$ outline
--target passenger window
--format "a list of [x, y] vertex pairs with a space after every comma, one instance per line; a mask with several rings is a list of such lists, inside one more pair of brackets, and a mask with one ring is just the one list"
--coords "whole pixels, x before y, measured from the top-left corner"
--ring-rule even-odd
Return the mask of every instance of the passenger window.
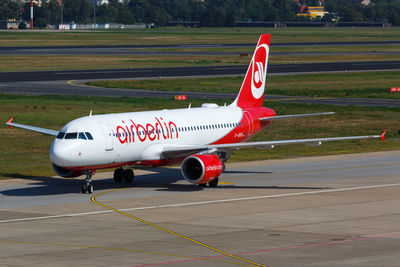
[[63, 139], [65, 135], [65, 133], [63, 132], [59, 132], [56, 138], [59, 139]]
[[83, 132], [79, 132], [78, 137], [78, 139], [88, 140], [87, 139], [84, 133]]
[[78, 133], [76, 132], [72, 132], [74, 133], [66, 133], [65, 138], [66, 139], [77, 139], [77, 137]]

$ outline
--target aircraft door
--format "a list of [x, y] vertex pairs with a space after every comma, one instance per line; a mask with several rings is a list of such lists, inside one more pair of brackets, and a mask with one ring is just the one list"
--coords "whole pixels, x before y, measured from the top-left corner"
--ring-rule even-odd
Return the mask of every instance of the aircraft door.
[[103, 124], [101, 125], [105, 139], [105, 151], [112, 151], [113, 149], [113, 134], [112, 127], [108, 125]]

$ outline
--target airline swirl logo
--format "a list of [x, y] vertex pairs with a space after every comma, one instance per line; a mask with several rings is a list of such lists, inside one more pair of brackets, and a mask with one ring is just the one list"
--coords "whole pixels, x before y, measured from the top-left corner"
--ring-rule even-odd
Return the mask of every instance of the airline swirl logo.
[[265, 44], [263, 44], [259, 46], [255, 52], [253, 59], [252, 66], [252, 71], [251, 88], [252, 94], [255, 99], [259, 99], [263, 94], [264, 93], [266, 73], [267, 64], [269, 47]]

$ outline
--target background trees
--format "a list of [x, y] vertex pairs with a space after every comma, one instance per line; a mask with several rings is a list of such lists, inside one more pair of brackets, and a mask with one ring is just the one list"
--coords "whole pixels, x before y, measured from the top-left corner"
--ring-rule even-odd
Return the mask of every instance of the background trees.
[[17, 3], [13, 2], [10, 0], [4, 0], [0, 1], [0, 20], [4, 20], [16, 18], [19, 16], [18, 11], [19, 11], [19, 7]]
[[[200, 21], [201, 26], [214, 27], [227, 27], [234, 26], [235, 21], [312, 21], [310, 17], [296, 17], [299, 7], [297, 2], [293, 0], [206, 0], [202, 1], [196, 0], [125, 0], [121, 3], [117, 0], [110, 0], [108, 5], [96, 6], [96, 23], [120, 23], [124, 24], [143, 23], [154, 23], [158, 26], [163, 26], [170, 21]], [[387, 22], [393, 25], [400, 25], [400, 0], [373, 0], [371, 5], [365, 6], [352, 1], [342, 0], [325, 0], [325, 9], [331, 13], [320, 20], [325, 21], [330, 21], [334, 18], [348, 22]], [[93, 23], [93, 5], [87, 0], [63, 0], [64, 6], [64, 14], [63, 18], [64, 22]], [[49, 0], [41, 6], [34, 6], [35, 21], [36, 27], [44, 27], [48, 24], [55, 24], [60, 22], [60, 7], [57, 0]], [[17, 3], [11, 0], [0, 0], [0, 20], [17, 19], [29, 20], [29, 4], [21, 8]], [[318, 5], [319, 0], [302, 0], [300, 4], [313, 5]]]

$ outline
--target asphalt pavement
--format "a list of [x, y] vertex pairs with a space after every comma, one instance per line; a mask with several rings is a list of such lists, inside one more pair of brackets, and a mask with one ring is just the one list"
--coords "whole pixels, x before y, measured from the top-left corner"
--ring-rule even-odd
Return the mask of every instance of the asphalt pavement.
[[226, 171], [220, 176], [220, 184], [217, 188], [201, 187], [183, 181], [178, 168], [164, 168], [153, 171], [136, 171], [135, 180], [131, 185], [115, 184], [110, 173], [96, 173], [94, 183], [96, 197], [94, 202], [89, 195], [79, 193], [82, 177], [75, 179], [65, 179], [57, 177], [27, 177], [0, 181], [0, 254], [2, 266], [69, 266], [78, 264], [84, 266], [292, 266], [399, 266], [400, 232], [399, 159], [400, 151], [384, 152], [235, 163], [228, 163]]
[[[107, 79], [113, 79], [130, 78], [134, 79], [141, 78], [174, 77], [188, 77], [211, 76], [243, 75], [247, 72], [248, 65], [227, 65], [225, 66], [197, 66], [148, 68], [106, 69], [72, 70], [33, 71], [11, 72], [0, 72], [0, 83], [8, 82], [45, 81], [76, 80]], [[287, 64], [268, 64], [268, 74], [316, 73], [327, 72], [362, 71], [387, 70], [400, 70], [400, 61], [368, 61], [366, 62], [330, 62]]]

